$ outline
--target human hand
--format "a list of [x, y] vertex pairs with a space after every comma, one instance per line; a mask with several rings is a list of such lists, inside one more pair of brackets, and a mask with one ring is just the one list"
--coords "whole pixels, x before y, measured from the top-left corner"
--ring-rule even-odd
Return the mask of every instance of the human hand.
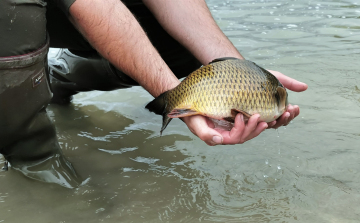
[[212, 121], [208, 118], [204, 116], [197, 115], [193, 116], [183, 117], [182, 119], [186, 124], [192, 133], [197, 136], [207, 144], [211, 146], [221, 144], [225, 145], [230, 144], [241, 144], [257, 136], [268, 127], [268, 124], [264, 122], [259, 122], [260, 115], [258, 114], [252, 115], [246, 124], [244, 121], [243, 115], [239, 113], [235, 118], [235, 122], [233, 128], [230, 130], [226, 130], [222, 128], [216, 127]]
[[[300, 111], [300, 110], [299, 106], [289, 104], [286, 111], [276, 120], [272, 122], [268, 123], [268, 128], [275, 128], [275, 129], [281, 126], [285, 126], [289, 124], [293, 119], [299, 115]], [[305, 83], [300, 82], [285, 75], [277, 71], [267, 70], [270, 72], [282, 83], [284, 87], [292, 91], [299, 92], [305, 91], [308, 87]]]

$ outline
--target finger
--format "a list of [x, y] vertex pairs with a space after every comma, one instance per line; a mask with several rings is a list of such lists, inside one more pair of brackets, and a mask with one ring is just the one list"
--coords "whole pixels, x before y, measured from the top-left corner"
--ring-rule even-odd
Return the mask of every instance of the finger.
[[237, 114], [235, 118], [234, 126], [231, 130], [230, 132], [230, 136], [233, 138], [239, 139], [241, 136], [245, 128], [244, 116], [243, 115], [244, 114]]
[[285, 113], [280, 116], [281, 117], [276, 120], [276, 124], [270, 128], [278, 129], [277, 128], [283, 125], [287, 122], [289, 117], [290, 117], [290, 113], [286, 111]]
[[256, 137], [262, 132], [268, 128], [268, 124], [264, 122], [260, 122], [260, 124], [259, 122], [256, 128], [245, 140], [246, 141], [250, 140]]
[[287, 126], [293, 119], [299, 115], [300, 111], [298, 106], [296, 105], [294, 106], [292, 106], [291, 110], [288, 112], [290, 112], [290, 116], [287, 121], [284, 125], [285, 126]]
[[283, 126], [287, 126], [294, 118], [294, 112], [295, 114], [293, 106], [292, 106], [286, 111], [289, 112], [290, 116], [287, 118], [283, 124]]
[[260, 115], [259, 114], [255, 114], [251, 116], [246, 125], [243, 133], [240, 139], [240, 143], [242, 143], [246, 141], [246, 140], [253, 131], [257, 128], [260, 117]]
[[293, 107], [295, 112], [293, 113], [295, 113], [294, 118], [298, 116], [300, 113], [300, 109], [298, 105], [294, 105]]
[[290, 103], [287, 107], [287, 111], [280, 117], [276, 120], [276, 124], [270, 128], [275, 128], [275, 129], [281, 126], [285, 126], [289, 124], [295, 117], [299, 115], [300, 109], [299, 111], [299, 106], [295, 105], [296, 106], [292, 106]]
[[240, 113], [236, 115], [234, 125], [230, 132], [224, 138], [223, 144], [235, 144], [239, 143], [240, 138], [241, 138], [245, 128], [245, 124], [243, 114], [240, 114]]
[[275, 120], [266, 124], [269, 126], [266, 128], [271, 128], [276, 125], [277, 121]]
[[186, 123], [191, 132], [197, 136], [208, 145], [213, 146], [218, 144], [222, 144], [223, 140], [223, 138], [219, 132], [208, 126], [207, 118], [203, 116], [196, 115], [196, 116], [183, 117], [184, 122]]
[[300, 92], [305, 91], [308, 87], [308, 85], [302, 82], [298, 81], [283, 74], [277, 71], [267, 70], [270, 72], [275, 76], [276, 76], [279, 81], [284, 85], [284, 87], [288, 89], [296, 92]]

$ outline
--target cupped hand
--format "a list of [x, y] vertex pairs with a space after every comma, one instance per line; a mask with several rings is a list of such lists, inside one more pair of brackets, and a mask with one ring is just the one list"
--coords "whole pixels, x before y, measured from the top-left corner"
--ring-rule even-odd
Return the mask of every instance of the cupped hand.
[[[275, 121], [268, 123], [268, 128], [277, 128], [281, 126], [285, 126], [289, 124], [293, 119], [299, 115], [300, 111], [300, 110], [299, 106], [289, 104], [286, 111]], [[282, 83], [284, 87], [292, 91], [299, 92], [305, 91], [308, 87], [305, 83], [300, 82], [281, 73], [277, 71], [268, 70]]]
[[224, 145], [241, 144], [257, 136], [268, 127], [268, 124], [264, 122], [259, 122], [260, 115], [256, 114], [251, 116], [247, 123], [244, 122], [243, 115], [239, 113], [235, 118], [235, 122], [233, 128], [229, 131], [222, 128], [215, 127], [214, 123], [207, 117], [198, 115], [194, 116], [183, 117], [182, 119], [186, 124], [192, 133], [197, 136], [207, 144], [211, 146], [222, 144]]

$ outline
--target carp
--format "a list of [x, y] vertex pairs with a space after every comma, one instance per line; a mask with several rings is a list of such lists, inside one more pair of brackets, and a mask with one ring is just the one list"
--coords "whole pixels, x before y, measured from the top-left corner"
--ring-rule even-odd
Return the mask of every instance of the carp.
[[162, 133], [169, 123], [172, 118], [178, 118], [187, 116], [198, 115], [206, 116], [212, 119], [221, 120], [234, 123], [235, 117], [238, 113], [242, 113], [246, 122], [252, 114], [260, 114], [260, 121], [269, 122], [274, 121], [285, 112], [288, 104], [288, 95], [286, 90], [277, 78], [268, 71], [250, 61], [227, 57], [214, 60], [207, 65], [201, 67], [190, 74], [175, 88], [165, 92], [145, 106], [150, 111], [163, 116], [163, 121], [160, 133]]

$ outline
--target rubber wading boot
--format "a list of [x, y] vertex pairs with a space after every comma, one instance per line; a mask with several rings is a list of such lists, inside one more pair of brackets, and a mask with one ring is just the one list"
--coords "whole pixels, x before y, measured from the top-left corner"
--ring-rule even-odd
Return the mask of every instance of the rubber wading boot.
[[55, 57], [49, 57], [48, 61], [49, 65], [50, 83], [51, 89], [53, 93], [53, 97], [50, 103], [61, 104], [67, 104], [71, 102], [72, 96], [80, 92], [82, 92], [94, 90], [109, 91], [117, 89], [127, 88], [138, 85], [138, 83], [123, 73], [114, 68], [108, 61], [100, 56], [96, 51], [92, 52], [86, 51], [71, 51], [67, 49], [59, 49], [59, 50]]
[[[48, 41], [43, 47], [34, 52], [25, 55], [8, 57], [0, 57], [0, 152], [9, 163], [11, 168], [19, 171], [30, 178], [46, 182], [56, 183], [66, 187], [71, 188], [79, 186], [81, 182], [70, 162], [65, 158], [58, 143], [55, 129], [46, 112], [46, 107], [50, 100], [52, 95], [47, 80], [47, 54], [49, 47]], [[8, 167], [6, 162], [4, 167], [5, 171]]]

